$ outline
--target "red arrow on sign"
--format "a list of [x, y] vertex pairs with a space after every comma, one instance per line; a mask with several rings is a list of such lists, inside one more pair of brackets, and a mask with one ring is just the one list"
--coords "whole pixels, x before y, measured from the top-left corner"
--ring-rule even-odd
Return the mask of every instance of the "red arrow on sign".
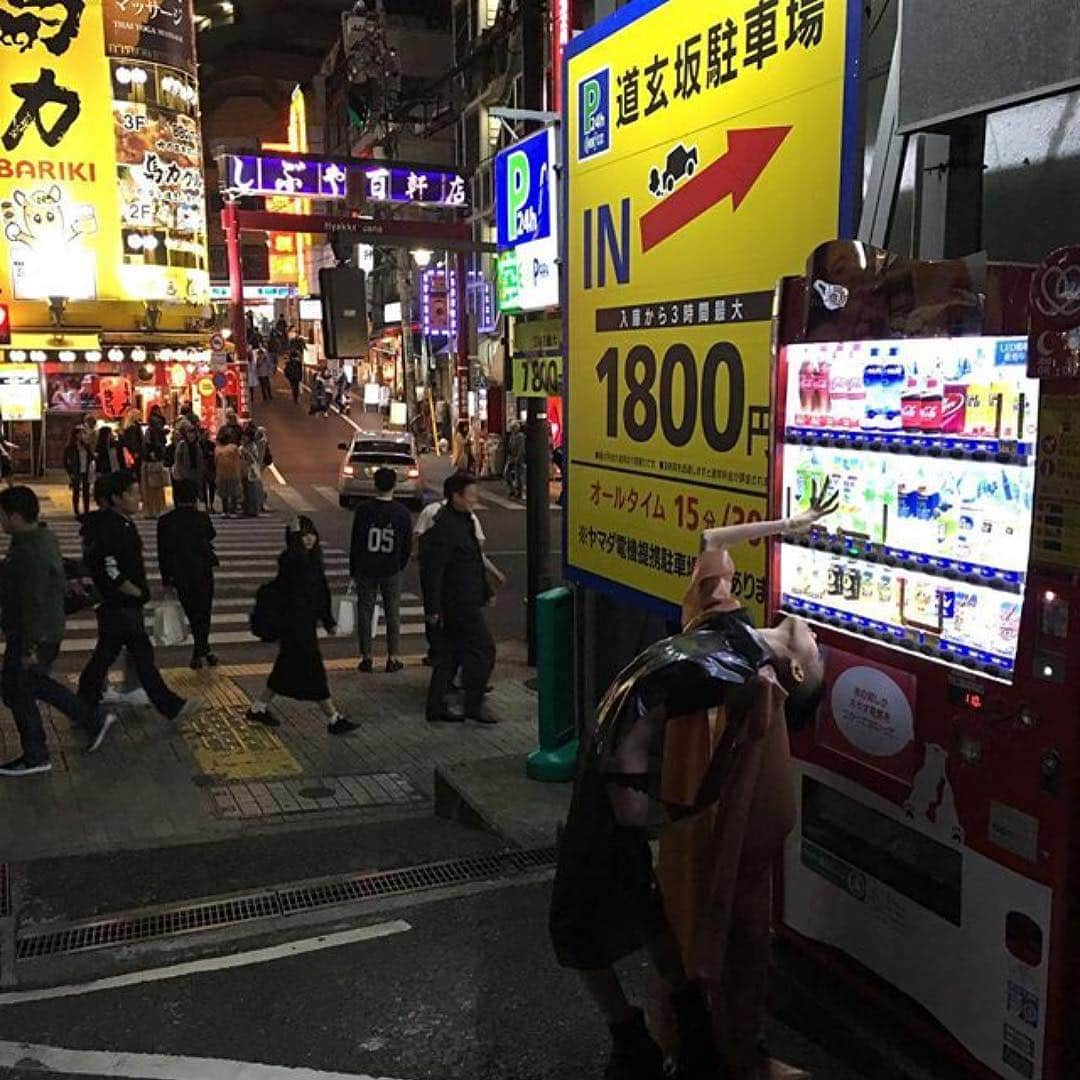
[[643, 253], [647, 252], [728, 196], [732, 195], [733, 209], [737, 209], [791, 131], [791, 126], [733, 130], [729, 131], [727, 152], [642, 216], [640, 226]]

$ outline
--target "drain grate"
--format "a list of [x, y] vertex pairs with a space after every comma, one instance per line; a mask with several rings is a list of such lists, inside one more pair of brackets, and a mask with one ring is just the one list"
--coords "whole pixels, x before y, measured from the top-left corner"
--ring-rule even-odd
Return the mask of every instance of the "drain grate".
[[0, 918], [10, 917], [12, 912], [11, 882], [8, 864], [0, 862]]
[[16, 944], [16, 960], [25, 960], [140, 942], [175, 935], [218, 928], [281, 914], [277, 897], [272, 891], [248, 896], [181, 907], [172, 910], [141, 916], [121, 917], [73, 925], [58, 930], [18, 936]]
[[346, 903], [414, 893], [461, 884], [515, 876], [526, 871], [553, 866], [555, 857], [554, 849], [512, 850], [402, 868], [312, 881], [225, 900], [182, 905], [154, 913], [122, 915], [16, 937], [16, 960], [30, 960], [146, 941], [293, 914]]
[[289, 914], [338, 904], [406, 894], [454, 885], [487, 880], [493, 877], [507, 877], [527, 870], [553, 865], [554, 849], [542, 849], [531, 851], [509, 851], [365, 874], [278, 890], [283, 914]]

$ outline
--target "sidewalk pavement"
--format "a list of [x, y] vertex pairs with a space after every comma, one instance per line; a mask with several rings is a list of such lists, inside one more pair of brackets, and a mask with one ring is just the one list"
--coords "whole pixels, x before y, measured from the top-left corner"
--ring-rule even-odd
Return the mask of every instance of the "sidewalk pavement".
[[[62, 518], [73, 519], [70, 487], [65, 473], [61, 470], [48, 470], [44, 476], [32, 479], [25, 477], [15, 477], [14, 482], [19, 485], [29, 486], [38, 497], [41, 507], [41, 516], [46, 519]], [[171, 488], [166, 487], [166, 495], [167, 505], [171, 507]]]
[[[175, 845], [298, 827], [371, 820], [392, 813], [432, 813], [435, 768], [493, 758], [520, 759], [536, 745], [536, 697], [524, 684], [532, 672], [524, 664], [523, 650], [502, 644], [488, 705], [500, 724], [428, 724], [424, 718], [424, 698], [429, 671], [415, 659], [396, 675], [356, 673], [354, 659], [326, 661], [337, 706], [361, 725], [356, 734], [332, 737], [316, 704], [276, 700], [273, 709], [282, 721], [276, 730], [248, 722], [244, 714], [250, 699], [264, 684], [269, 663], [239, 664], [195, 672], [183, 667], [165, 671], [166, 680], [179, 694], [202, 697], [208, 707], [178, 727], [148, 707], [119, 709], [120, 720], [97, 755], [84, 754], [79, 736], [58, 713], [43, 705], [53, 764], [52, 773], [24, 778], [0, 778], [0, 852], [9, 861]], [[0, 755], [5, 759], [19, 755], [19, 742], [9, 712], [0, 713]]]

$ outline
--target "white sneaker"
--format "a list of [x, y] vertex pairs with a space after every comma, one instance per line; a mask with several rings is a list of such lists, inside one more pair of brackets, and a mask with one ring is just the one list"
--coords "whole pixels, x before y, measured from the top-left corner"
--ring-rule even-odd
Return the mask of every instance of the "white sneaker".
[[123, 705], [134, 707], [148, 706], [150, 702], [147, 692], [142, 687], [126, 692], [119, 691], [110, 686], [104, 692], [101, 699], [104, 704]]
[[87, 753], [92, 753], [98, 750], [105, 740], [110, 730], [118, 720], [117, 716], [111, 712], [107, 712], [102, 719], [101, 726], [91, 740], [87, 748]]

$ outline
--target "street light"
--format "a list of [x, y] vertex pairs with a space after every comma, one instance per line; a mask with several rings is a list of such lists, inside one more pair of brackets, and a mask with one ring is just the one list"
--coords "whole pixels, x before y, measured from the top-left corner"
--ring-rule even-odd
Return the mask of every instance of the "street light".
[[429, 266], [433, 257], [433, 252], [428, 249], [419, 248], [411, 251], [411, 255], [417, 267], [423, 269]]

